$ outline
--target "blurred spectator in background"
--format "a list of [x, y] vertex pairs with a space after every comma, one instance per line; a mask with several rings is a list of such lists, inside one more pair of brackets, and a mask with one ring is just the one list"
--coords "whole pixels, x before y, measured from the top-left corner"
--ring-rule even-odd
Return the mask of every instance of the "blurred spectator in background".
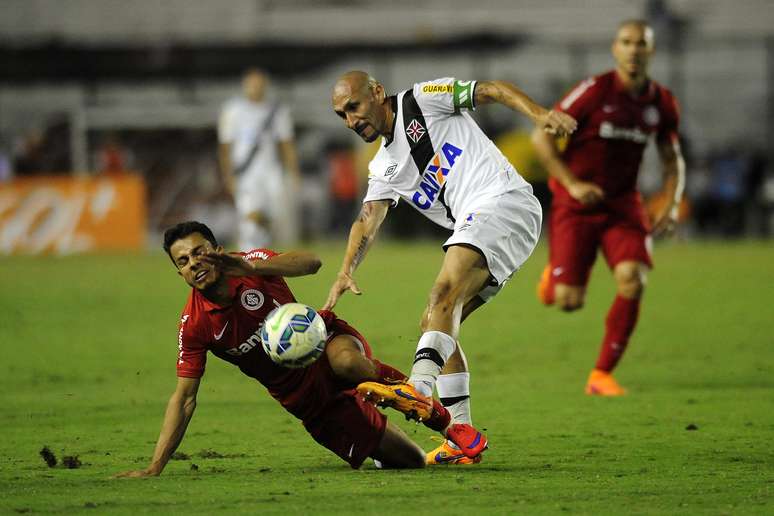
[[10, 153], [4, 138], [0, 137], [0, 183], [8, 181], [13, 177], [13, 171], [11, 161]]
[[107, 175], [113, 175], [127, 172], [131, 167], [131, 153], [122, 143], [118, 135], [114, 133], [107, 133], [102, 144], [98, 149], [96, 159], [97, 170], [100, 174]]
[[697, 231], [704, 234], [728, 237], [741, 236], [747, 232], [766, 236], [769, 232], [768, 222], [771, 199], [766, 195], [767, 161], [764, 154], [759, 151], [744, 151], [744, 144], [740, 143], [725, 148], [703, 160], [691, 178], [689, 192], [694, 204], [693, 212]]
[[13, 169], [17, 175], [29, 175], [41, 172], [44, 166], [43, 161], [43, 135], [42, 131], [35, 129], [27, 132], [20, 138], [16, 145], [13, 160]]
[[331, 204], [330, 230], [336, 233], [347, 232], [356, 215], [359, 208], [359, 184], [355, 152], [348, 143], [333, 142], [329, 146], [326, 153], [329, 172], [329, 181]]
[[50, 174], [70, 173], [72, 169], [69, 144], [70, 138], [70, 129], [67, 117], [58, 113], [46, 122], [45, 129], [36, 128], [27, 131], [18, 142], [14, 153], [13, 164], [14, 174], [19, 175]]
[[300, 183], [300, 173], [294, 138], [293, 124], [288, 109], [277, 102], [267, 98], [268, 78], [264, 72], [256, 69], [248, 69], [242, 80], [243, 96], [232, 99], [225, 104], [220, 115], [218, 130], [220, 168], [226, 188], [234, 199], [239, 218], [238, 225], [238, 248], [263, 248], [273, 239], [288, 241], [295, 240], [297, 232], [297, 218], [295, 207], [295, 195]]

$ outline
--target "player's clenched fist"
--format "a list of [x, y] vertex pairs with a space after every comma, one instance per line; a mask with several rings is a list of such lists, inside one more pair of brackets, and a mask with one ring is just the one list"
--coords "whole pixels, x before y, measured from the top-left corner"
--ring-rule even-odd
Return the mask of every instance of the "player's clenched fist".
[[604, 198], [604, 191], [597, 185], [590, 182], [576, 181], [566, 188], [572, 197], [583, 205], [590, 205], [595, 204]]
[[573, 133], [577, 127], [577, 122], [573, 117], [562, 112], [553, 110], [549, 110], [537, 119], [537, 125], [545, 131], [545, 132], [559, 136], [565, 136]]
[[350, 275], [343, 272], [337, 274], [337, 279], [331, 287], [328, 297], [325, 304], [322, 309], [325, 310], [332, 310], [335, 306], [338, 300], [343, 293], [348, 290], [352, 292], [357, 295], [363, 294], [354, 280]]

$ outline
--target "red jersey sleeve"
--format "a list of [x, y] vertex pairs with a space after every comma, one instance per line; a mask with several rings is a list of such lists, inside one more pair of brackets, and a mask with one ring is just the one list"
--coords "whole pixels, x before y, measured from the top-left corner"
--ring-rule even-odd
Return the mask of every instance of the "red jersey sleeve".
[[245, 260], [249, 261], [253, 261], [261, 259], [265, 260], [266, 259], [276, 256], [280, 254], [270, 249], [261, 248], [259, 249], [254, 249], [248, 252], [244, 252], [236, 253], [242, 256]]
[[555, 105], [554, 108], [568, 114], [580, 122], [593, 111], [599, 87], [597, 77], [590, 77], [580, 82]]
[[205, 345], [196, 335], [195, 328], [192, 320], [189, 314], [184, 314], [181, 319], [178, 336], [177, 376], [189, 378], [202, 378], [205, 369], [207, 349]]
[[669, 90], [663, 88], [662, 92], [661, 109], [661, 114], [662, 118], [657, 135], [657, 140], [659, 143], [668, 142], [674, 143], [678, 141], [679, 135], [678, 129], [679, 127], [680, 109], [677, 100]]

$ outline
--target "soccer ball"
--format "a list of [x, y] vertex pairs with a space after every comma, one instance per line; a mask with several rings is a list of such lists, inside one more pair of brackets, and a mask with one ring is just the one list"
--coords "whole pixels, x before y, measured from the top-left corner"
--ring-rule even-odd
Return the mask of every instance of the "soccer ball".
[[264, 350], [272, 361], [284, 367], [293, 368], [300, 368], [305, 367], [315, 362], [324, 351], [327, 338], [327, 331], [322, 317], [311, 307], [298, 303], [288, 303], [273, 310], [267, 317], [261, 331], [261, 339]]

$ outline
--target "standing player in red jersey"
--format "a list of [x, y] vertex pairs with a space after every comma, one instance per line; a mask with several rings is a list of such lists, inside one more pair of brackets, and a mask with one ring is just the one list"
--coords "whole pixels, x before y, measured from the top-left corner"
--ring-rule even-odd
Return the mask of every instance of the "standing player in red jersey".
[[[549, 221], [549, 260], [538, 287], [538, 296], [545, 305], [557, 304], [562, 310], [573, 311], [582, 307], [590, 271], [600, 247], [614, 276], [618, 292], [606, 318], [606, 329], [599, 356], [586, 385], [586, 394], [614, 396], [626, 393], [611, 374], [622, 355], [636, 324], [647, 273], [652, 266], [650, 251], [650, 235], [671, 232], [677, 220], [677, 209], [683, 193], [685, 168], [678, 139], [679, 112], [676, 100], [670, 91], [648, 77], [648, 65], [654, 50], [653, 30], [645, 21], [629, 20], [620, 24], [611, 50], [617, 64], [615, 70], [584, 80], [557, 104], [555, 108], [573, 116], [578, 122], [578, 129], [570, 138], [562, 154], [553, 139], [543, 131], [534, 131], [533, 140], [539, 157], [550, 174], [550, 186], [554, 196]], [[640, 194], [636, 190], [637, 176], [645, 147], [650, 137], [655, 137], [663, 171], [663, 189], [668, 202], [652, 222], [647, 219]]]
[[[320, 311], [329, 333], [325, 353], [312, 365], [299, 369], [284, 368], [271, 361], [260, 344], [260, 332], [264, 319], [276, 307], [296, 300], [282, 277], [314, 274], [322, 264], [314, 254], [300, 251], [278, 254], [264, 248], [247, 253], [225, 254], [208, 227], [198, 222], [184, 222], [165, 232], [164, 247], [183, 279], [193, 288], [183, 311], [178, 336], [177, 370], [178, 384], [168, 404], [161, 431], [151, 463], [146, 469], [118, 474], [127, 477], [155, 476], [160, 474], [182, 439], [195, 408], [200, 380], [204, 373], [207, 351], [235, 365], [245, 374], [259, 381], [284, 408], [299, 419], [313, 438], [357, 469], [369, 455], [386, 467], [415, 468], [425, 466], [425, 456], [422, 450], [372, 405], [357, 395], [354, 389], [362, 381], [398, 383], [407, 379], [403, 373], [372, 358], [369, 344], [361, 334], [331, 312]], [[438, 401], [422, 405], [408, 401], [395, 407], [405, 413], [416, 412], [425, 425], [464, 445], [474, 441], [476, 431], [468, 425], [450, 425], [450, 415]]]

